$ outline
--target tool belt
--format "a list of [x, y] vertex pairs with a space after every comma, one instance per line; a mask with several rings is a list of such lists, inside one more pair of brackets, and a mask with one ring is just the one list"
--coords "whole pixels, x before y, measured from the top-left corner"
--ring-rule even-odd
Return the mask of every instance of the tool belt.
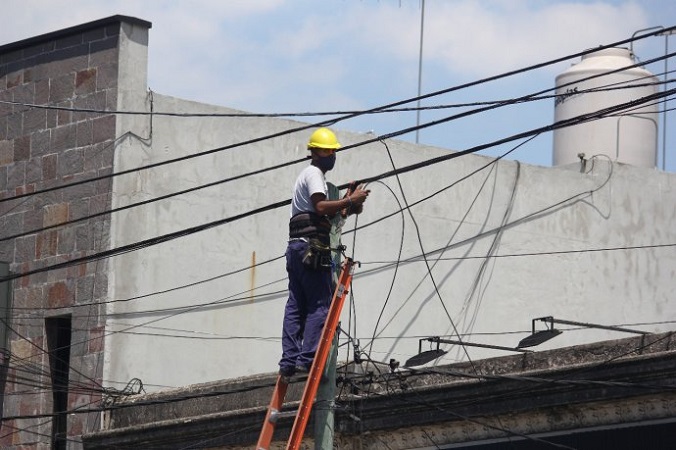
[[315, 239], [310, 239], [306, 250], [303, 255], [302, 260], [303, 265], [308, 268], [313, 270], [328, 269], [332, 268], [332, 259], [330, 247], [323, 244], [319, 241]]

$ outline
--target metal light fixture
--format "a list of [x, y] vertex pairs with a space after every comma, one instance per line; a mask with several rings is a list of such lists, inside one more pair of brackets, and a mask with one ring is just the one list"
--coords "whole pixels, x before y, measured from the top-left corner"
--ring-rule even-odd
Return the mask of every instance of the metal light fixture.
[[[535, 346], [543, 343], [562, 333], [562, 331], [554, 328], [554, 323], [578, 326], [589, 328], [593, 328], [647, 335], [652, 333], [641, 331], [618, 327], [572, 321], [552, 318], [552, 316], [547, 316], [545, 317], [537, 318], [532, 320], [532, 334], [521, 340], [517, 346], [518, 349]], [[544, 321], [547, 327], [545, 330], [535, 331], [535, 321]]]
[[[516, 352], [527, 353], [532, 351], [516, 348], [468, 342], [455, 340], [443, 339], [437, 336], [425, 338], [419, 340], [419, 350], [418, 354], [408, 359], [404, 365], [404, 367], [413, 367], [422, 365], [432, 361], [448, 353], [440, 348], [440, 344], [451, 344], [501, 350]], [[427, 342], [436, 343], [436, 348], [422, 352], [422, 346], [423, 342]]]

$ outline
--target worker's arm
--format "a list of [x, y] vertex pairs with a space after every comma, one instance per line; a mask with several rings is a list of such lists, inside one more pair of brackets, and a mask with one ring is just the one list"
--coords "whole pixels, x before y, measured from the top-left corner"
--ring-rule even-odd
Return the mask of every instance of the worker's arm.
[[328, 200], [324, 194], [320, 193], [314, 193], [311, 197], [316, 213], [321, 216], [332, 216], [334, 215], [343, 209], [350, 209], [354, 211], [361, 211], [361, 208], [369, 194], [371, 190], [363, 190], [360, 185], [355, 191], [341, 199], [337, 200]]

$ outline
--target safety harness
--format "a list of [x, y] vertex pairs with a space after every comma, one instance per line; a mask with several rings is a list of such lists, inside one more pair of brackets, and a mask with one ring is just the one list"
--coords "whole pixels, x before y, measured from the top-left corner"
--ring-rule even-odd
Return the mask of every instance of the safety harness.
[[309, 244], [307, 249], [303, 256], [303, 264], [309, 268], [316, 269], [332, 267], [332, 262], [330, 240], [331, 223], [328, 218], [319, 215], [313, 212], [304, 212], [295, 215], [291, 218], [289, 226], [289, 235], [290, 239], [305, 239]]

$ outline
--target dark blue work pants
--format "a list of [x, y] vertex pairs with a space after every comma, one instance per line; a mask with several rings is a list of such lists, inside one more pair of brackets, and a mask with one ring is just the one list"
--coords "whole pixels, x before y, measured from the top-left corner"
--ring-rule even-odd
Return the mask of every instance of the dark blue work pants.
[[279, 363], [280, 369], [286, 369], [301, 366], [309, 367], [314, 357], [321, 335], [333, 294], [332, 283], [332, 272], [330, 268], [311, 269], [303, 265], [302, 258], [309, 244], [301, 240], [291, 240], [288, 245], [286, 253], [286, 265], [289, 281], [289, 295], [285, 310], [282, 334], [282, 341], [283, 355]]

